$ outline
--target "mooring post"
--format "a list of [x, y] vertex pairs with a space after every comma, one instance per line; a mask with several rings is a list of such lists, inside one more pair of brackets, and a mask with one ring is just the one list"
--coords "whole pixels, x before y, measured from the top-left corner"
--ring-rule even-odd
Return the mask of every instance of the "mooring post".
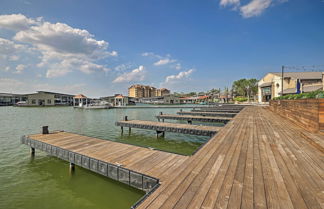
[[70, 174], [71, 172], [72, 174], [75, 170], [75, 164], [70, 162], [69, 167]]
[[30, 153], [33, 158], [35, 155], [35, 148], [31, 147], [30, 149]]
[[131, 127], [129, 127], [129, 136], [131, 133]]
[[160, 112], [160, 115], [163, 115], [163, 112]]
[[121, 126], [121, 133], [123, 133], [123, 126]]
[[188, 124], [192, 124], [192, 120], [188, 120]]
[[164, 122], [164, 118], [163, 117], [162, 122]]
[[48, 126], [43, 126], [42, 129], [42, 134], [49, 134]]
[[128, 116], [124, 116], [124, 121], [128, 121]]

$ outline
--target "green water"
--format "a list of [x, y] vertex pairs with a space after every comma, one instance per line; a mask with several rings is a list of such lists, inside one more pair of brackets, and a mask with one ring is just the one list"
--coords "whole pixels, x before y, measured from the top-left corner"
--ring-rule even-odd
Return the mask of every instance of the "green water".
[[33, 108], [21, 107], [0, 107], [0, 209], [21, 209], [36, 208], [49, 209], [66, 208], [70, 209], [128, 208], [143, 196], [143, 192], [89, 171], [78, 167], [73, 175], [69, 175], [68, 163], [47, 155], [37, 149], [35, 159], [31, 159], [28, 147], [20, 144], [19, 140], [22, 135], [40, 132], [41, 126], [48, 125], [50, 130], [63, 130], [114, 141], [152, 147], [163, 150], [187, 155], [192, 153], [209, 138], [179, 134], [166, 133], [166, 138], [157, 139], [154, 131], [147, 130], [133, 129], [131, 135], [126, 134], [121, 135], [120, 127], [114, 125], [117, 120], [121, 120], [126, 114], [129, 119], [151, 120], [156, 121], [155, 117], [159, 112], [174, 113], [180, 110], [176, 108], [164, 108], [126, 109], [90, 110], [74, 109], [70, 107]]

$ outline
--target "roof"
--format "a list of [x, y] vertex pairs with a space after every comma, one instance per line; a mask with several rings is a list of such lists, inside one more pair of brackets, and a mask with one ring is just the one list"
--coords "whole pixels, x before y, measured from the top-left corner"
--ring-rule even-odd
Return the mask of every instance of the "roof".
[[210, 97], [206, 95], [205, 95], [203, 96], [199, 96], [198, 99], [206, 99]]
[[272, 86], [272, 82], [268, 82], [264, 83], [258, 86], [261, 87], [265, 87]]
[[122, 95], [119, 95], [115, 96], [115, 98], [124, 98], [124, 96]]
[[79, 95], [75, 95], [74, 98], [79, 99], [84, 98], [88, 98], [86, 96], [82, 94], [77, 94]]
[[[322, 76], [323, 72], [284, 72], [284, 77], [287, 78], [289, 77], [299, 79], [322, 79]], [[273, 74], [281, 77], [282, 75], [281, 73], [275, 72], [276, 73], [271, 73]]]

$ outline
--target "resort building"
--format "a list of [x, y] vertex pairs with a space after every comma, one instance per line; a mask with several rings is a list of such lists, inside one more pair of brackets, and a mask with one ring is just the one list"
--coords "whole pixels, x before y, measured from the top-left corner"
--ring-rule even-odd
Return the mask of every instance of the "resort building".
[[180, 98], [173, 95], [165, 95], [163, 96], [159, 96], [143, 98], [139, 99], [139, 102], [149, 104], [180, 104]]
[[169, 90], [165, 88], [158, 89], [154, 87], [136, 84], [137, 85], [133, 85], [128, 88], [128, 95], [129, 97], [138, 98], [147, 98], [159, 96], [162, 96], [170, 94], [170, 90]]
[[75, 95], [73, 98], [73, 106], [76, 107], [81, 107], [90, 105], [91, 101], [91, 99], [82, 94], [77, 94], [79, 95]]
[[27, 100], [26, 105], [31, 106], [45, 106], [64, 105], [72, 105], [73, 97], [74, 95], [65, 94], [52, 92], [42, 91], [37, 91], [37, 93], [29, 94], [25, 95], [27, 96]]
[[[285, 72], [283, 78], [283, 95], [291, 94], [295, 94], [314, 91], [319, 90], [323, 90], [323, 72]], [[258, 100], [260, 103], [267, 102], [276, 97], [281, 96], [282, 86], [282, 73], [267, 73], [258, 83]]]
[[23, 94], [18, 94], [4, 93], [0, 93], [0, 106], [11, 106], [17, 104], [19, 102], [26, 102], [27, 100], [27, 96]]
[[114, 96], [102, 97], [100, 99], [109, 103], [113, 106], [126, 106], [131, 104], [135, 104], [134, 103], [131, 98], [127, 96], [123, 96], [122, 94], [115, 94]]

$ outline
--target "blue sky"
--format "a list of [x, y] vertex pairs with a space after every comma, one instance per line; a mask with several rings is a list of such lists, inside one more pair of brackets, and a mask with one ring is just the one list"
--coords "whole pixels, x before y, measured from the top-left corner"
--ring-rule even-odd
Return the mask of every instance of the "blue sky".
[[203, 91], [213, 88], [230, 87], [233, 80], [244, 78], [260, 78], [269, 71], [280, 71], [282, 65], [296, 66], [303, 65], [324, 65], [324, 0], [164, 0], [121, 0], [89, 1], [71, 0], [67, 1], [19, 0], [1, 0], [0, 15], [0, 92], [22, 93], [39, 90], [57, 91], [71, 93], [83, 93], [89, 96], [104, 96], [119, 93], [127, 94], [127, 87], [132, 84], [139, 83], [169, 88], [174, 92]]

